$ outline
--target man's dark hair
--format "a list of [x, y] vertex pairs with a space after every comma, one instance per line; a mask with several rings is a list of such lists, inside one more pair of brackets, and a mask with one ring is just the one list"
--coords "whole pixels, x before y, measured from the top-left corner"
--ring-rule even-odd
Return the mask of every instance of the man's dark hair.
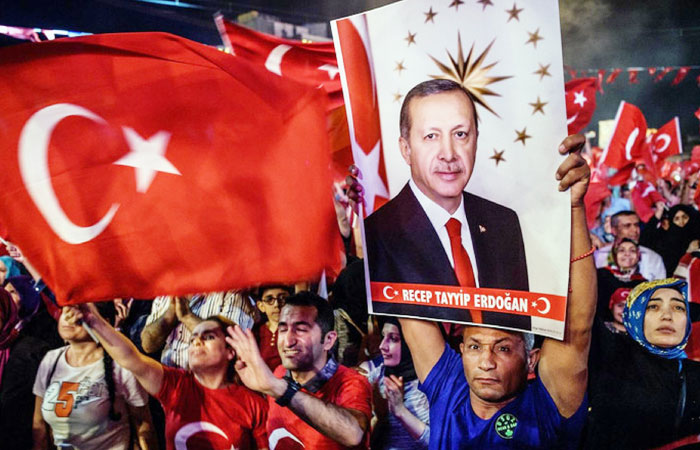
[[286, 291], [288, 294], [292, 294], [292, 290], [289, 286], [281, 284], [271, 284], [267, 285], [263, 285], [258, 288], [258, 293], [257, 297], [262, 298], [263, 293], [267, 290], [269, 290], [278, 289]]
[[400, 134], [404, 139], [408, 139], [411, 126], [411, 120], [409, 112], [409, 106], [411, 101], [415, 98], [421, 98], [437, 94], [455, 91], [459, 91], [465, 94], [472, 106], [476, 128], [478, 132], [478, 116], [474, 99], [471, 93], [465, 89], [459, 84], [451, 80], [445, 79], [434, 79], [420, 83], [412, 88], [405, 97], [400, 112]]
[[285, 306], [311, 306], [315, 308], [317, 312], [317, 315], [315, 321], [321, 329], [322, 337], [325, 337], [328, 332], [334, 330], [334, 325], [335, 323], [333, 310], [329, 302], [316, 294], [308, 291], [302, 291], [287, 298]]
[[620, 217], [627, 216], [637, 216], [637, 215], [634, 211], [628, 210], [624, 210], [619, 212], [618, 212], [611, 216], [611, 227], [616, 228], [618, 224], [619, 220]]

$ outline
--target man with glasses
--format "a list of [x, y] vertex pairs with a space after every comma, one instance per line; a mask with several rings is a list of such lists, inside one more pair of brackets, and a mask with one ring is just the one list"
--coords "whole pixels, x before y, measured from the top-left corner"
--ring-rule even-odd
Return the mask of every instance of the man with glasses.
[[252, 329], [260, 349], [261, 356], [270, 369], [273, 370], [282, 363], [277, 347], [277, 330], [280, 318], [280, 312], [287, 298], [290, 294], [289, 288], [281, 285], [268, 285], [260, 288], [260, 297], [257, 306], [261, 313], [265, 315], [266, 320], [258, 324]]

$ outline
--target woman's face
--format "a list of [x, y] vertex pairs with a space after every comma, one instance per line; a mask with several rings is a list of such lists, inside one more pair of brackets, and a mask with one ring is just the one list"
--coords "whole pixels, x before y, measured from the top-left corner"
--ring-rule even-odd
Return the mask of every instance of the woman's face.
[[382, 340], [379, 348], [381, 352], [385, 366], [388, 367], [393, 367], [399, 364], [401, 359], [401, 337], [399, 329], [395, 324], [386, 323], [382, 330]]
[[685, 335], [687, 323], [687, 319], [686, 304], [681, 293], [674, 289], [668, 288], [663, 288], [655, 291], [652, 296], [647, 305], [644, 320], [644, 335], [648, 342], [656, 346], [664, 348], [671, 348], [676, 346], [681, 343]]
[[223, 331], [218, 323], [214, 321], [202, 321], [193, 330], [191, 336], [188, 349], [189, 367], [196, 373], [203, 370], [219, 369], [225, 371], [229, 362], [235, 355], [234, 351], [225, 343], [225, 336]]
[[623, 242], [618, 245], [616, 253], [616, 261], [618, 265], [621, 269], [630, 269], [635, 267], [639, 261], [639, 255], [638, 250], [636, 245], [630, 242]]
[[0, 261], [0, 284], [4, 283], [5, 280], [7, 276], [7, 271], [8, 271], [7, 267], [3, 261], [1, 259]]
[[61, 315], [58, 322], [58, 332], [60, 337], [65, 341], [71, 341], [80, 342], [92, 339], [91, 338], [82, 326], [77, 324], [73, 320], [69, 320], [67, 317], [71, 307], [63, 307]]
[[685, 227], [688, 222], [690, 218], [684, 211], [680, 210], [675, 213], [675, 214], [673, 218], [673, 223], [680, 228], [681, 228]]
[[626, 301], [621, 301], [614, 304], [611, 311], [613, 316], [614, 321], [621, 324], [623, 323], [623, 314]]

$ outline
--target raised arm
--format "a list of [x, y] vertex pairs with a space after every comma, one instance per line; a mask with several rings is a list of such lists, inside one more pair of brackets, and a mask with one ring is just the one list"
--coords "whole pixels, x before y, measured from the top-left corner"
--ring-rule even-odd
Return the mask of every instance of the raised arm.
[[[175, 308], [175, 301], [174, 297], [165, 297], [154, 300], [152, 307], [158, 310], [158, 302], [164, 301], [168, 301], [168, 306], [164, 313], [159, 315], [144, 327], [141, 333], [141, 343], [143, 348], [146, 353], [154, 353], [159, 351], [164, 347], [167, 337], [172, 331], [178, 323]], [[157, 311], [152, 311], [151, 314], [157, 314]], [[152, 319], [149, 316], [149, 321]]]
[[422, 384], [430, 372], [442, 355], [445, 348], [445, 342], [441, 332], [437, 323], [423, 320], [414, 319], [400, 318], [399, 320], [403, 336], [411, 352], [412, 357], [415, 370], [419, 380]]
[[127, 370], [131, 371], [143, 388], [151, 395], [156, 395], [161, 389], [163, 378], [163, 369], [160, 363], [140, 353], [134, 344], [125, 336], [113, 328], [105, 319], [101, 317], [93, 304], [81, 304], [71, 309], [69, 319], [81, 320], [88, 325], [105, 350], [119, 365]]
[[[331, 404], [303, 392], [299, 390], [292, 398], [287, 407], [303, 420], [320, 433], [347, 447], [354, 447], [362, 443], [363, 438], [369, 426], [369, 419], [360, 411]], [[239, 326], [229, 327], [229, 336], [225, 339], [235, 350], [237, 355], [236, 370], [242, 381], [248, 388], [262, 393], [275, 399], [282, 397], [286, 390], [288, 385], [287, 381], [276, 377], [270, 370], [261, 357], [255, 338], [250, 330], [243, 330]]]
[[585, 140], [582, 135], [571, 135], [563, 141], [560, 152], [569, 155], [557, 170], [557, 178], [560, 182], [559, 190], [571, 190], [571, 245], [570, 284], [564, 340], [545, 339], [542, 347], [539, 365], [539, 375], [562, 416], [569, 417], [575, 413], [583, 400], [587, 386], [588, 371], [587, 362], [591, 339], [591, 333], [596, 304], [597, 291], [596, 270], [592, 255], [580, 258], [591, 250], [591, 244], [587, 227], [583, 200], [588, 184], [590, 171], [584, 160], [579, 154]]

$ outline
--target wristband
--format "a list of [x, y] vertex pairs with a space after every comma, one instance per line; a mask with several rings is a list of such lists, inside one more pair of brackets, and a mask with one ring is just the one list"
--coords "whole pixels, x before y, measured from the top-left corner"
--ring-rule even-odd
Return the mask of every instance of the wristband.
[[595, 252], [596, 248], [595, 246], [592, 246], [590, 250], [583, 254], [577, 257], [573, 258], [572, 258], [570, 262], [573, 263], [577, 261], [581, 260], [587, 257], [592, 255]]
[[287, 382], [287, 387], [283, 395], [274, 401], [280, 406], [284, 407], [288, 406], [291, 401], [292, 397], [300, 390], [302, 386], [294, 380], [290, 378], [285, 378]]

